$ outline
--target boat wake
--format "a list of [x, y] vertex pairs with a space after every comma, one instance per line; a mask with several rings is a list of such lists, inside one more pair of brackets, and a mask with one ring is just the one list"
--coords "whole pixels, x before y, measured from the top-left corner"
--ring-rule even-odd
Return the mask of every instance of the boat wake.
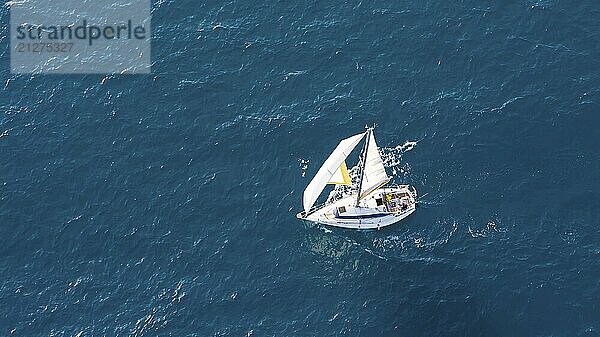
[[406, 141], [404, 144], [393, 147], [386, 147], [380, 148], [380, 153], [384, 163], [384, 166], [391, 169], [395, 177], [399, 173], [406, 177], [410, 172], [410, 165], [407, 163], [402, 164], [402, 155], [407, 152], [412, 151], [418, 143], [417, 141]]

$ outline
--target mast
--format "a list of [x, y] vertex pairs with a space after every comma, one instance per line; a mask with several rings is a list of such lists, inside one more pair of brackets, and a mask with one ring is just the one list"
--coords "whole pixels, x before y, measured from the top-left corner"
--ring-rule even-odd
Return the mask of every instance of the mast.
[[370, 133], [372, 132], [372, 128], [367, 128], [366, 135], [366, 139], [365, 144], [363, 150], [363, 155], [362, 162], [360, 167], [360, 171], [358, 185], [357, 198], [355, 203], [355, 207], [359, 207], [358, 206], [360, 200], [361, 190], [362, 181], [363, 179], [364, 169], [366, 164], [368, 147], [370, 138]]

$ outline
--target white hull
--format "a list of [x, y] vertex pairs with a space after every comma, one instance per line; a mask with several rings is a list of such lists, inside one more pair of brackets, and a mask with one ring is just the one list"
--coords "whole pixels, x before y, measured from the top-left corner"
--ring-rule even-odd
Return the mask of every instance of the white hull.
[[406, 218], [415, 211], [417, 194], [415, 189], [407, 185], [401, 185], [377, 189], [368, 196], [360, 201], [358, 207], [355, 206], [357, 196], [354, 194], [335, 201], [329, 202], [309, 212], [304, 212], [297, 214], [297, 218], [325, 225], [354, 229], [379, 229], [396, 223]]

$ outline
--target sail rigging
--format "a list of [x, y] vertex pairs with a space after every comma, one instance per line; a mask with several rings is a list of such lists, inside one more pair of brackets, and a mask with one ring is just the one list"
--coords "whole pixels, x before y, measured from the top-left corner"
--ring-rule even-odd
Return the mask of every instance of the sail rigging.
[[355, 207], [358, 207], [360, 200], [364, 198], [379, 188], [388, 183], [391, 179], [387, 174], [381, 157], [371, 127], [366, 132], [352, 136], [341, 141], [326, 160], [304, 191], [303, 200], [304, 209], [308, 213], [327, 184], [344, 185], [351, 186], [352, 184], [345, 161], [348, 156], [365, 137], [365, 143], [359, 165], [360, 171], [358, 178]]
[[358, 200], [363, 199], [371, 193], [389, 182], [391, 179], [387, 174], [374, 137], [373, 133], [369, 131], [369, 135], [367, 141], [367, 148], [364, 154], [365, 158], [362, 170], [362, 176], [360, 182]]
[[364, 171], [367, 158], [367, 152], [371, 133], [371, 129], [367, 128], [365, 144], [362, 153], [361, 162], [359, 165], [360, 172], [359, 174], [358, 189], [357, 194], [356, 201], [354, 205], [356, 207], [358, 207], [361, 197], [360, 199], [362, 183], [364, 176]]

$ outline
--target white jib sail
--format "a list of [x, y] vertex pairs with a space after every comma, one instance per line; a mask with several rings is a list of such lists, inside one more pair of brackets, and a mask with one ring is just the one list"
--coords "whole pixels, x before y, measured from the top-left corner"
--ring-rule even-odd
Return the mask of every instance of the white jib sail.
[[327, 184], [338, 170], [340, 170], [341, 165], [352, 151], [362, 139], [366, 133], [362, 133], [342, 140], [331, 154], [325, 161], [305, 190], [303, 196], [303, 205], [306, 212], [308, 212], [315, 202]]
[[371, 131], [367, 152], [367, 158], [363, 172], [361, 187], [361, 199], [365, 197], [378, 188], [386, 184], [390, 179], [387, 175], [382, 159], [379, 153], [378, 148], [373, 134]]

